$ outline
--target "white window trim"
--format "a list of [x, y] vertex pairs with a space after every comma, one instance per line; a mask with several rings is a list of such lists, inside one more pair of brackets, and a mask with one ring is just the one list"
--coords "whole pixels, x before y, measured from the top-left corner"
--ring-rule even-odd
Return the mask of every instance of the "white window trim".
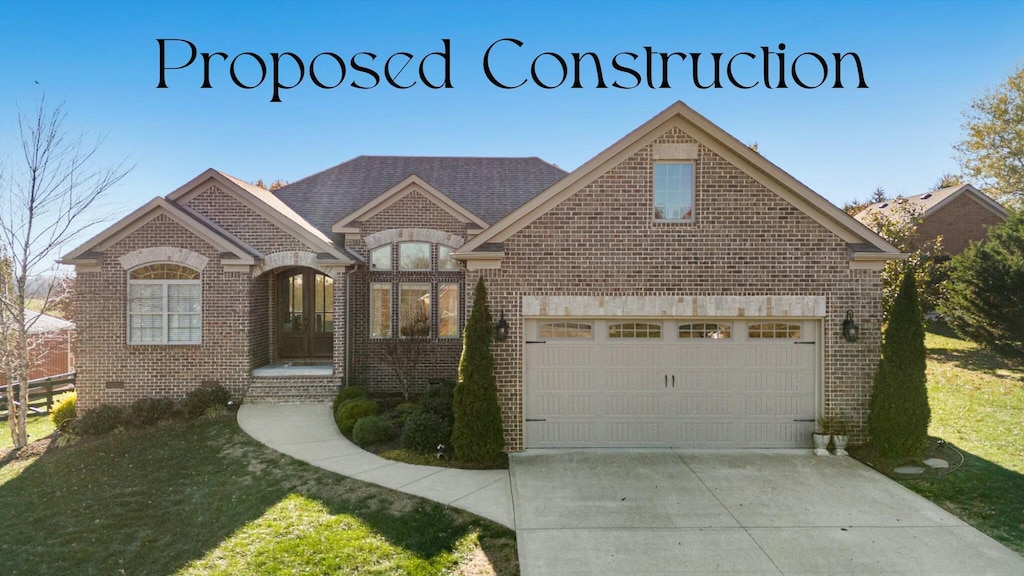
[[[369, 293], [369, 305], [370, 309], [369, 314], [369, 335], [370, 339], [379, 340], [389, 339], [394, 337], [394, 325], [392, 312], [394, 307], [393, 296], [394, 298], [394, 290], [392, 282], [371, 282]], [[388, 294], [388, 335], [375, 335], [373, 331], [375, 323], [374, 300], [373, 295], [375, 286], [382, 286], [387, 288]]]
[[[695, 222], [696, 212], [696, 163], [692, 160], [655, 160], [652, 166], [651, 175], [651, 217], [653, 222], [658, 223], [691, 223]], [[686, 164], [691, 166], [690, 177], [691, 211], [691, 217], [687, 219], [678, 219], [658, 218], [655, 213], [656, 207], [655, 201], [656, 189], [656, 165]]]
[[[167, 263], [178, 264], [171, 262], [152, 262], [132, 269], [127, 272], [125, 331], [127, 343], [131, 346], [190, 346], [201, 345], [203, 341], [204, 315], [202, 287], [202, 273], [198, 271], [200, 278], [195, 280], [170, 280], [138, 279], [134, 280], [130, 278], [131, 272], [139, 268], [155, 264]], [[138, 342], [133, 340], [131, 322], [131, 289], [131, 285], [162, 285], [162, 299], [163, 309], [161, 313], [162, 317], [162, 341]], [[167, 286], [172, 284], [179, 285], [196, 285], [200, 287], [199, 313], [172, 313], [168, 311], [168, 293]], [[195, 341], [172, 342], [168, 341], [169, 325], [169, 318], [170, 314], [179, 315], [198, 315], [200, 319], [199, 339]], [[158, 313], [136, 313], [140, 315], [155, 315]]]

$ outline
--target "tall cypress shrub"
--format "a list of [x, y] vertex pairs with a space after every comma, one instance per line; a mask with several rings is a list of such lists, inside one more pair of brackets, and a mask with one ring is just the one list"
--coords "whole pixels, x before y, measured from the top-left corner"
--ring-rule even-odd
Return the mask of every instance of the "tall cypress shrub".
[[893, 304], [883, 338], [882, 357], [876, 375], [874, 389], [871, 399], [868, 427], [872, 443], [885, 455], [893, 459], [920, 455], [926, 447], [930, 411], [926, 385], [926, 351], [924, 343], [923, 315], [920, 306], [913, 269], [908, 269], [904, 274], [898, 294]]
[[466, 462], [484, 462], [496, 458], [504, 449], [504, 440], [500, 406], [498, 402], [493, 358], [491, 348], [494, 332], [484, 281], [480, 277], [475, 288], [474, 303], [464, 331], [463, 351], [459, 366], [459, 379], [454, 391], [454, 423], [452, 433], [452, 441], [457, 458]]

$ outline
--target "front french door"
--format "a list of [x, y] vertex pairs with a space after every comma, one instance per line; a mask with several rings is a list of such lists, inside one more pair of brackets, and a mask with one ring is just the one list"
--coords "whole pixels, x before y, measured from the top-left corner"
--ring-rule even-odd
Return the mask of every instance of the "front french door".
[[333, 278], [310, 269], [294, 269], [279, 276], [278, 357], [290, 359], [319, 358], [330, 358], [333, 352], [334, 302]]

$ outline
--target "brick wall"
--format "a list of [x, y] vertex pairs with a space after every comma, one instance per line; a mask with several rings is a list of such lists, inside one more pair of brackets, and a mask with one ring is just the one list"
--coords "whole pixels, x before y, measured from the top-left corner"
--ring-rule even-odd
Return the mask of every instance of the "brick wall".
[[189, 200], [186, 205], [217, 224], [257, 250], [264, 254], [287, 251], [314, 251], [293, 236], [237, 200], [217, 186], [213, 185]]
[[968, 193], [963, 193], [929, 216], [919, 225], [917, 233], [918, 242], [930, 242], [941, 234], [943, 252], [950, 255], [955, 255], [964, 251], [971, 241], [978, 241], [987, 237], [987, 227], [1001, 223], [1003, 219], [984, 206]]
[[[511, 328], [507, 342], [494, 344], [500, 400], [504, 419], [507, 449], [522, 450], [522, 335], [521, 298], [525, 295], [814, 295], [826, 297], [827, 316], [824, 320], [824, 405], [826, 413], [844, 412], [856, 420], [855, 441], [861, 441], [873, 377], [880, 351], [881, 285], [877, 271], [850, 270], [846, 243], [717, 155], [701, 145], [696, 163], [695, 223], [652, 223], [652, 145], [648, 145], [505, 241], [501, 269], [467, 273], [467, 285], [473, 286], [479, 273], [486, 279], [493, 314], [503, 310]], [[852, 345], [841, 338], [841, 323], [850, 308], [861, 329], [861, 339]], [[653, 143], [695, 143], [690, 137], [674, 127]]]
[[[365, 266], [352, 274], [350, 334], [353, 348], [353, 379], [381, 391], [398, 391], [398, 386], [384, 353], [382, 341], [369, 337], [369, 282], [460, 282], [460, 313], [466, 301], [464, 275], [462, 271], [437, 271], [437, 250], [434, 246], [431, 255], [433, 272], [397, 272], [397, 247], [393, 248], [392, 272], [369, 272]], [[367, 258], [368, 250], [364, 239], [368, 236], [386, 230], [414, 228], [434, 230], [466, 237], [466, 224], [455, 218], [419, 193], [411, 192], [390, 206], [361, 223], [361, 239], [347, 241], [346, 248]], [[420, 366], [421, 386], [431, 379], [455, 378], [462, 347], [461, 338], [433, 338]], [[392, 293], [392, 311], [397, 314], [399, 294], [393, 284]], [[466, 314], [462, 313], [460, 317], [460, 335]], [[397, 329], [397, 316], [395, 314], [392, 325]]]
[[[246, 273], [224, 272], [219, 259], [219, 251], [166, 216], [160, 215], [104, 251], [100, 271], [79, 273], [76, 286], [78, 302], [76, 350], [75, 350], [79, 407], [87, 409], [101, 403], [127, 404], [138, 398], [152, 396], [178, 398], [207, 381], [216, 381], [226, 386], [235, 397], [241, 397], [248, 383], [249, 359], [249, 301], [250, 277]], [[202, 345], [127, 345], [127, 271], [122, 268], [118, 258], [134, 250], [159, 246], [168, 246], [188, 249], [210, 259], [202, 273]]]

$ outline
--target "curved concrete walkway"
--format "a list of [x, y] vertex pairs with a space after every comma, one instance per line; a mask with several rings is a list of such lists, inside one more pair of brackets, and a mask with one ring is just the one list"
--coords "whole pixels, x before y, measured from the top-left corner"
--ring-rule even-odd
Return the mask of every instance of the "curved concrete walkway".
[[242, 429], [256, 440], [277, 451], [326, 470], [465, 510], [511, 528], [515, 528], [509, 470], [468, 470], [407, 464], [384, 459], [363, 450], [351, 442], [338, 431], [329, 404], [293, 404], [277, 405], [243, 404], [238, 413], [238, 421]]

